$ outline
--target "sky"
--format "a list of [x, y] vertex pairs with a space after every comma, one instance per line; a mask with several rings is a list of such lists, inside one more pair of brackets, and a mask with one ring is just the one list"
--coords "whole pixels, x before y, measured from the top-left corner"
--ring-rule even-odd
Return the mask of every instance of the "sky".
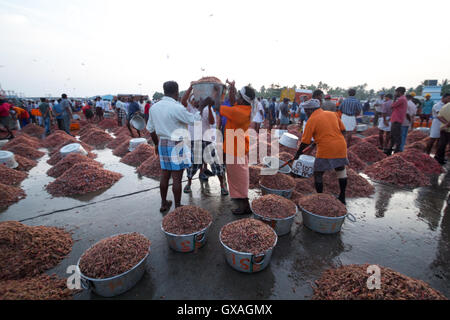
[[450, 42], [448, 38], [448, 15], [450, 4], [448, 0], [407, 1], [399, 0], [358, 1], [348, 0], [333, 1], [243, 0], [236, 1], [198, 0], [150, 0], [0, 0], [0, 84], [3, 89], [22, 92], [27, 96], [59, 95], [63, 92], [76, 97], [123, 93], [152, 95], [157, 91], [161, 92], [164, 81], [173, 80], [178, 81], [181, 91], [203, 76], [215, 76], [224, 81], [228, 79], [236, 81], [237, 86], [251, 85], [258, 89], [273, 83], [285, 86], [317, 84], [320, 80], [331, 86], [349, 87], [365, 83], [372, 89], [396, 86], [415, 87], [427, 79], [450, 79]]

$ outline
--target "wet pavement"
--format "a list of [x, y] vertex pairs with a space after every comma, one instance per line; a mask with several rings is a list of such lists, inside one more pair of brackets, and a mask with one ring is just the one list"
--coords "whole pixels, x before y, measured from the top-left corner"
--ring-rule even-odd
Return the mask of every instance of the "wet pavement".
[[[159, 183], [151, 179], [138, 177], [133, 168], [119, 162], [109, 149], [93, 151], [100, 156], [95, 160], [104, 163], [106, 169], [122, 173], [124, 177], [110, 189], [87, 197], [65, 198], [54, 198], [46, 192], [44, 186], [54, 180], [44, 174], [50, 167], [46, 162], [48, 156], [43, 157], [22, 185], [28, 197], [0, 213], [0, 221], [16, 220], [32, 226], [41, 225], [63, 227], [73, 232], [74, 244], [72, 252], [62, 263], [47, 273], [55, 273], [61, 277], [68, 277], [66, 270], [68, 266], [75, 265], [84, 251], [100, 240], [120, 233], [139, 232], [147, 236], [152, 242], [151, 251], [145, 275], [135, 288], [114, 299], [178, 299], [182, 300], [201, 299], [309, 299], [313, 293], [311, 285], [327, 268], [348, 264], [379, 264], [424, 281], [450, 298], [450, 208], [447, 208], [450, 174], [446, 174], [433, 178], [433, 186], [411, 190], [406, 190], [372, 182], [376, 188], [376, 194], [370, 198], [348, 199], [348, 210], [358, 218], [353, 224], [348, 219], [339, 235], [320, 235], [303, 226], [301, 215], [297, 217], [289, 235], [280, 238], [273, 254], [271, 263], [267, 269], [257, 274], [242, 274], [227, 265], [219, 238], [220, 229], [226, 224], [237, 219], [229, 213], [234, 204], [228, 197], [221, 197], [217, 179], [211, 177], [209, 186], [194, 180], [192, 196], [183, 195], [182, 203], [200, 206], [210, 211], [214, 218], [206, 246], [196, 253], [186, 254], [174, 252], [168, 246], [165, 236], [161, 230], [162, 215], [159, 211], [160, 204]], [[76, 299], [102, 299], [94, 294], [84, 290]], [[260, 195], [254, 189], [251, 193], [252, 200]]]

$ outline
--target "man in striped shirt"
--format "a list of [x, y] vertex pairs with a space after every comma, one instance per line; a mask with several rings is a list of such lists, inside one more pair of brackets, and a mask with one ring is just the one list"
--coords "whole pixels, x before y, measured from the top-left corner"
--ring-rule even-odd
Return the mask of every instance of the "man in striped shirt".
[[361, 112], [363, 108], [362, 104], [359, 100], [355, 98], [356, 93], [356, 89], [350, 89], [348, 93], [349, 97], [343, 101], [339, 108], [342, 113], [342, 121], [346, 127], [346, 131], [345, 135], [348, 147], [351, 145], [352, 134], [355, 132], [357, 123], [356, 118]]

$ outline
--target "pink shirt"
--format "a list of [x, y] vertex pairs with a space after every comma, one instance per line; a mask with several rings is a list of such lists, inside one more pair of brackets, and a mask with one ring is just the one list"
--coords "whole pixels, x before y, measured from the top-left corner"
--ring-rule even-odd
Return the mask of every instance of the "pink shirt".
[[394, 102], [391, 107], [392, 108], [391, 121], [392, 123], [396, 122], [401, 123], [405, 120], [407, 111], [407, 100], [405, 96], [401, 96], [401, 97], [397, 99], [398, 100]]
[[8, 103], [3, 103], [0, 107], [0, 116], [3, 117], [9, 116], [10, 109], [12, 108], [12, 105]]

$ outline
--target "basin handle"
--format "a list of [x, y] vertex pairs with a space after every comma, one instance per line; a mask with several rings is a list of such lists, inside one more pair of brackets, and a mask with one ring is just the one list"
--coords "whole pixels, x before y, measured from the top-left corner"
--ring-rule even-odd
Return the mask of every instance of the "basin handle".
[[352, 222], [353, 222], [353, 223], [357, 221], [356, 217], [352, 214], [350, 213], [347, 214], [347, 219]]
[[[261, 254], [259, 255], [253, 256], [252, 259], [252, 263], [256, 265], [262, 265], [264, 262], [266, 255], [267, 254]], [[261, 262], [258, 263], [254, 261], [256, 257], [257, 258], [261, 258], [262, 256], [262, 258]]]
[[90, 281], [83, 278], [81, 278], [81, 285], [84, 290], [89, 290], [91, 287], [91, 283]]

